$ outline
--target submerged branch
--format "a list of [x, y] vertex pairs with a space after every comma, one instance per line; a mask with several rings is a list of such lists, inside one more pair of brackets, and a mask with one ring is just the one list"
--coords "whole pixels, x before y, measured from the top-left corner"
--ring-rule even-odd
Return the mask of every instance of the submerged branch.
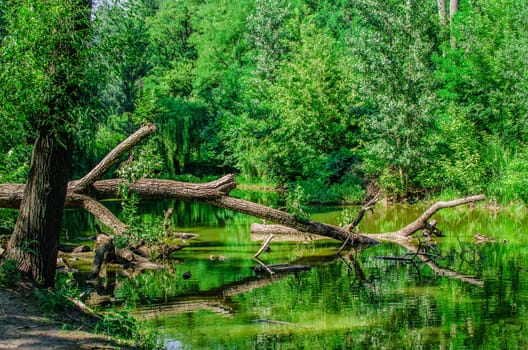
[[[471, 284], [479, 286], [484, 286], [484, 281], [474, 276], [470, 276], [462, 274], [458, 272], [445, 268], [441, 267], [432, 259], [428, 255], [422, 254], [415, 254], [421, 261], [427, 265], [440, 276], [444, 276], [462, 281]], [[409, 241], [401, 241], [397, 243], [411, 251], [418, 251], [420, 247], [417, 247]]]
[[274, 237], [274, 236], [275, 235], [271, 234], [269, 236], [263, 243], [259, 250], [254, 254], [253, 258], [256, 259], [257, 259], [260, 254], [268, 247], [271, 241]]

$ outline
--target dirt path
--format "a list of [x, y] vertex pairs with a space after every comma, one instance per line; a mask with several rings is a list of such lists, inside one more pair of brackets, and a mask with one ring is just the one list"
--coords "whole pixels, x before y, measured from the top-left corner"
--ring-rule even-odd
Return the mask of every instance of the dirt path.
[[74, 313], [65, 316], [57, 320], [46, 317], [38, 310], [34, 297], [31, 293], [17, 292], [0, 289], [0, 349], [126, 349], [130, 347], [116, 340], [91, 332]]

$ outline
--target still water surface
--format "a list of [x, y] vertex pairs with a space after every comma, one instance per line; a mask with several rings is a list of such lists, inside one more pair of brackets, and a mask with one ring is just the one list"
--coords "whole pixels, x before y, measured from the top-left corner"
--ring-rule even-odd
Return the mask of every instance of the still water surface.
[[[377, 256], [402, 256], [409, 251], [397, 245], [386, 243], [360, 251], [346, 251], [339, 257], [335, 254], [340, 244], [325, 240], [306, 243], [290, 242], [272, 242], [271, 251], [260, 256], [266, 264], [287, 263], [312, 265], [311, 270], [271, 276], [255, 274], [252, 268], [258, 264], [251, 258], [261, 244], [250, 239], [249, 227], [260, 219], [199, 204], [166, 201], [142, 204], [142, 220], [154, 222], [169, 207], [174, 207], [173, 226], [175, 230], [200, 234], [198, 238], [188, 242], [186, 248], [173, 254], [175, 259], [167, 262], [168, 269], [158, 271], [146, 271], [133, 277], [114, 276], [108, 291], [115, 297], [114, 307], [125, 304], [134, 306], [138, 315], [144, 318], [160, 332], [160, 341], [169, 349], [484, 349], [528, 349], [528, 220], [525, 208], [494, 213], [478, 208], [463, 207], [443, 210], [435, 216], [446, 236], [435, 240], [440, 258], [435, 261], [439, 266], [467, 275], [474, 276], [482, 283], [472, 284], [455, 278], [439, 276], [426, 264], [406, 264], [389, 260], [380, 260]], [[380, 206], [367, 215], [361, 225], [361, 232], [381, 232], [395, 230], [414, 220], [426, 208], [418, 206]], [[93, 234], [93, 223], [81, 212], [69, 212], [65, 225], [69, 235]], [[310, 214], [313, 219], [337, 225], [342, 219], [344, 207], [313, 207]], [[477, 232], [493, 238], [498, 242], [477, 244], [474, 237]], [[277, 204], [272, 194], [255, 198], [268, 205]], [[183, 272], [191, 272], [191, 278], [183, 279]]]

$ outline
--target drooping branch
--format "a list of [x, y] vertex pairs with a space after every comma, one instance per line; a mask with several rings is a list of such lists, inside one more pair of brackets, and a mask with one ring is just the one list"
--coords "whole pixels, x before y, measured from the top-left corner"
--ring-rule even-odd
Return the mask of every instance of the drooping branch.
[[252, 240], [257, 241], [263, 241], [270, 235], [274, 235], [274, 241], [278, 241], [280, 242], [285, 241], [308, 242], [316, 240], [324, 239], [328, 239], [328, 237], [298, 231], [298, 230], [283, 225], [252, 223], [250, 227], [251, 236]]

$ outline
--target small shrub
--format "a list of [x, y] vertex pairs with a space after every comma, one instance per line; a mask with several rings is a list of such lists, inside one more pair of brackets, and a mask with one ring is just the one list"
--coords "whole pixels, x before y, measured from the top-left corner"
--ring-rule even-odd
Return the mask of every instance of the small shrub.
[[344, 227], [345, 227], [350, 224], [353, 223], [359, 213], [360, 207], [353, 206], [355, 207], [347, 207], [342, 211], [338, 220], [339, 220], [339, 226]]
[[126, 339], [132, 339], [138, 331], [138, 326], [136, 320], [125, 310], [121, 310], [119, 311], [114, 311], [106, 314], [100, 324], [100, 330], [107, 335], [119, 338]]
[[8, 209], [0, 208], [0, 234], [10, 234], [13, 232], [18, 214], [18, 210], [12, 209]]
[[157, 334], [155, 330], [145, 326], [130, 314], [128, 309], [124, 309], [117, 311], [113, 311], [106, 314], [101, 322], [96, 326], [96, 330], [107, 335], [121, 339], [132, 340], [135, 342], [137, 347], [141, 349], [149, 349], [156, 348], [157, 340]]
[[52, 314], [66, 311], [72, 304], [68, 298], [77, 298], [80, 293], [78, 287], [78, 285], [71, 273], [66, 275], [58, 272], [56, 276], [55, 288], [41, 289], [35, 289], [34, 293], [38, 301], [39, 310], [46, 314]]
[[490, 192], [498, 197], [503, 201], [523, 201], [524, 203], [528, 203], [528, 160], [518, 157], [512, 160], [506, 167], [502, 176], [496, 183], [489, 186]]
[[297, 184], [293, 190], [288, 190], [286, 200], [286, 207], [289, 213], [299, 220], [308, 220], [309, 216], [306, 212], [307, 208], [305, 204], [306, 200], [306, 196], [302, 186]]
[[17, 282], [21, 280], [22, 276], [21, 272], [18, 269], [18, 262], [9, 258], [8, 260], [4, 261], [0, 267], [0, 286], [9, 288], [14, 286]]

